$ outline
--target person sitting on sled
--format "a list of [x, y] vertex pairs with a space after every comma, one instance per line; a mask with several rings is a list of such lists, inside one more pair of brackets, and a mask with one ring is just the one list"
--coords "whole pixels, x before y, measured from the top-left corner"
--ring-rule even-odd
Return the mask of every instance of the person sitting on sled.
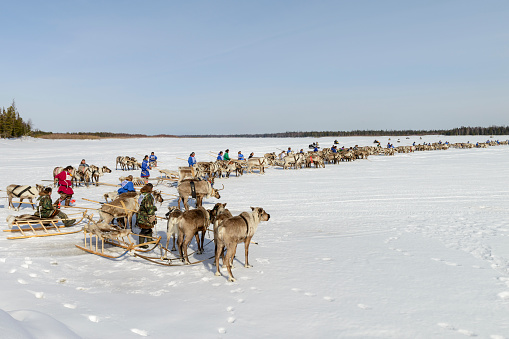
[[229, 149], [226, 149], [223, 157], [223, 160], [228, 161], [230, 160], [229, 153]]
[[154, 152], [151, 152], [151, 155], [149, 157], [149, 163], [151, 167], [157, 167], [157, 156], [155, 156]]
[[238, 160], [245, 160], [244, 155], [240, 152], [242, 151], [238, 151]]
[[223, 155], [223, 151], [220, 151], [218, 154], [218, 155], [216, 159], [217, 160], [224, 160]]
[[[141, 194], [138, 200], [140, 206], [137, 217], [137, 223], [140, 228], [139, 239], [139, 244], [152, 241], [152, 229], [157, 222], [155, 214], [157, 208], [154, 204], [154, 198], [152, 194], [152, 184], [147, 184], [141, 188], [140, 192]], [[140, 248], [148, 248], [148, 245], [144, 245]]]
[[119, 188], [117, 192], [120, 195], [124, 193], [132, 192], [136, 192], [132, 181], [134, 176], [130, 175], [126, 177], [126, 178], [121, 184], [121, 188]]
[[43, 219], [47, 219], [51, 218], [56, 217], [60, 218], [65, 226], [70, 226], [77, 220], [73, 219], [68, 219], [67, 215], [59, 210], [52, 202], [51, 198], [52, 188], [50, 187], [46, 187], [39, 193], [40, 197], [38, 199], [39, 202], [37, 210], [33, 215]]
[[78, 172], [83, 173], [86, 171], [84, 170], [90, 166], [86, 163], [85, 159], [82, 159], [81, 163], [78, 166]]

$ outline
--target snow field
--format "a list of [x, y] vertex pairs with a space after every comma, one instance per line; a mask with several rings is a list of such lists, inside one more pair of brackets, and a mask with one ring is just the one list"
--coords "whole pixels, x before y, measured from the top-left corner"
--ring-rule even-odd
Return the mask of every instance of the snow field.
[[[271, 216], [270, 221], [261, 223], [250, 247], [250, 269], [244, 268], [243, 244], [238, 246], [234, 272], [237, 282], [229, 283], [224, 268], [221, 277], [215, 277], [211, 259], [191, 267], [162, 267], [128, 256], [124, 260], [114, 261], [88, 254], [73, 246], [82, 242], [81, 234], [7, 241], [4, 231], [0, 239], [0, 328], [13, 336], [42, 338], [49, 332], [55, 337], [110, 338], [166, 337], [176, 335], [182, 338], [292, 337], [387, 338], [463, 338], [470, 336], [485, 338], [509, 338], [508, 303], [509, 297], [508, 202], [509, 146], [480, 149], [419, 152], [390, 157], [378, 156], [319, 169], [286, 170], [271, 167], [264, 176], [255, 174], [216, 180], [224, 186], [221, 199], [235, 215], [254, 206], [263, 207]], [[160, 139], [59, 141], [29, 140], [1, 140], [0, 189], [10, 184], [34, 184], [50, 178], [54, 166], [75, 165], [84, 157], [89, 164], [106, 165], [113, 169], [116, 155], [133, 155], [140, 159], [153, 150], [159, 158], [161, 168], [176, 169], [193, 150], [199, 160], [213, 160], [209, 152], [229, 148], [232, 154], [241, 149], [245, 155], [253, 151], [258, 155], [281, 148], [306, 149], [312, 139]], [[75, 189], [76, 205], [98, 207], [80, 198], [100, 200], [112, 187], [101, 186]], [[401, 144], [423, 141], [466, 141], [467, 137], [428, 136], [401, 140]], [[0, 225], [4, 230], [6, 215], [33, 212], [27, 204], [17, 213], [6, 209], [6, 198], [0, 205]], [[373, 138], [338, 138], [342, 146], [369, 145]], [[118, 184], [118, 176], [127, 174], [120, 170], [104, 176], [101, 181]], [[162, 216], [177, 201], [169, 200], [159, 207], [158, 215]], [[203, 255], [194, 257], [200, 260], [214, 255], [211, 243]], [[164, 239], [165, 224], [159, 223], [156, 230]], [[334, 138], [318, 139], [321, 145], [328, 146]], [[470, 142], [485, 141], [487, 137], [468, 137]], [[175, 193], [175, 188], [160, 185], [164, 192]], [[210, 209], [217, 200], [209, 198], [204, 205]]]

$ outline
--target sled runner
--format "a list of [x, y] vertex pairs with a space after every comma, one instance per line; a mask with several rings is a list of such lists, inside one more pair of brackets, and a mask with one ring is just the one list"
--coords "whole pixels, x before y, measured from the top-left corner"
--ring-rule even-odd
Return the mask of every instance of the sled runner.
[[[160, 244], [159, 243], [159, 247], [161, 255], [159, 257], [147, 256], [136, 253], [134, 254], [135, 256], [146, 260], [159, 265], [168, 266], [186, 266], [198, 264], [210, 259], [214, 258], [214, 256], [212, 257], [190, 263], [190, 264], [186, 265], [180, 257], [176, 257], [168, 258], [167, 255], [172, 252], [167, 248]], [[188, 254], [188, 258], [189, 257], [198, 251], [193, 252]], [[204, 247], [213, 242], [211, 239]]]
[[77, 233], [83, 229], [72, 229], [71, 227], [81, 222], [85, 216], [84, 212], [81, 219], [77, 220], [71, 225], [66, 226], [64, 225], [57, 225], [57, 223], [66, 220], [73, 219], [69, 217], [66, 219], [61, 219], [57, 217], [53, 218], [24, 220], [13, 220], [11, 229], [4, 230], [4, 232], [14, 232], [22, 234], [20, 235], [8, 237], [6, 239], [20, 239], [36, 237], [42, 237]]

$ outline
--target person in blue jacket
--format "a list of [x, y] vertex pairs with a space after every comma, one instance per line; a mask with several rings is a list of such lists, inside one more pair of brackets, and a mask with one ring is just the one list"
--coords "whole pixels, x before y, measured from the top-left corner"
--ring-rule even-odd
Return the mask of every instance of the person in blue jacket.
[[121, 183], [121, 187], [117, 191], [119, 195], [129, 192], [136, 192], [134, 186], [132, 182], [133, 178], [133, 176], [132, 175], [128, 175], [125, 180]]
[[335, 145], [331, 147], [331, 151], [334, 153], [337, 153], [337, 148]]
[[145, 179], [145, 183], [148, 183], [148, 179], [150, 176], [149, 170], [151, 170], [152, 169], [150, 165], [149, 164], [149, 160], [148, 155], [145, 155], [141, 167], [141, 178]]
[[157, 167], [157, 156], [155, 156], [154, 152], [151, 152], [151, 155], [149, 157], [149, 163], [151, 167]]
[[286, 153], [287, 153], [288, 156], [292, 151], [291, 152], [291, 147], [288, 147], [288, 149]]
[[192, 152], [189, 157], [188, 160], [189, 167], [193, 167], [196, 163], [195, 154], [196, 153]]
[[318, 152], [318, 148], [315, 144], [314, 150], [313, 148], [313, 152]]
[[238, 151], [238, 160], [245, 160], [245, 159], [242, 153], [240, 152], [242, 151]]
[[217, 160], [224, 160], [223, 157], [223, 151], [221, 151], [218, 153]]

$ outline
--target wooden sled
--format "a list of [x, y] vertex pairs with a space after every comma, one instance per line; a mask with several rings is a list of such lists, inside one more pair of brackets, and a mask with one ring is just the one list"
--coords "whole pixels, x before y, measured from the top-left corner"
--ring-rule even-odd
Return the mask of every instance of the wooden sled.
[[60, 235], [72, 234], [80, 232], [83, 229], [69, 229], [73, 226], [80, 223], [85, 217], [85, 213], [83, 213], [81, 219], [77, 220], [71, 225], [67, 226], [63, 225], [57, 225], [58, 222], [64, 220], [59, 218], [55, 218], [35, 220], [31, 220], [15, 221], [12, 229], [4, 230], [4, 232], [18, 232], [22, 234], [19, 236], [15, 236], [7, 237], [7, 239], [20, 239], [38, 237], [42, 237]]
[[[135, 234], [129, 231], [126, 235], [118, 236], [111, 236], [106, 233], [100, 234], [96, 234], [88, 232], [84, 229], [84, 246], [76, 245], [75, 246], [86, 252], [112, 259], [118, 259], [133, 251], [138, 252], [150, 252], [159, 244], [161, 237], [156, 238], [150, 241], [141, 244], [137, 244], [132, 237], [134, 235], [140, 237], [147, 237], [147, 236]], [[153, 247], [147, 249], [140, 248], [144, 245], [148, 245]], [[110, 246], [104, 246], [106, 245], [112, 245]]]

